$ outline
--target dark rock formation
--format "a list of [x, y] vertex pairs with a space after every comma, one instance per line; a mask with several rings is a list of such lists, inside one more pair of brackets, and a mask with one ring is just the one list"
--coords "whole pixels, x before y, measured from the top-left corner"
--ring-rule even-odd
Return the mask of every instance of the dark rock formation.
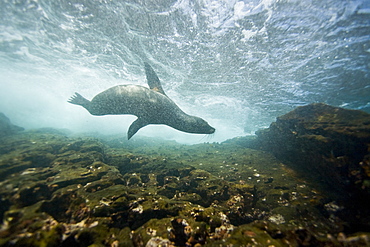
[[10, 122], [9, 118], [4, 115], [4, 114], [0, 112], [0, 137], [13, 134], [19, 131], [25, 130], [24, 129], [24, 128], [14, 125]]
[[269, 128], [257, 132], [259, 145], [265, 150], [272, 152], [277, 158], [285, 162], [294, 169], [310, 181], [320, 181], [327, 191], [332, 192], [331, 197], [336, 200], [345, 201], [351, 201], [358, 209], [362, 205], [369, 205], [370, 201], [370, 114], [356, 110], [350, 110], [334, 107], [321, 103], [317, 103], [300, 107], [282, 116], [277, 118], [277, 121], [272, 123]]

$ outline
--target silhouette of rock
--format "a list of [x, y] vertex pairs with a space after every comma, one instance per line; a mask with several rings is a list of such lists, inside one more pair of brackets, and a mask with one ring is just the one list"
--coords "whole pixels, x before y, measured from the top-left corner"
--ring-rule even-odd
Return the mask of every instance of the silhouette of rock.
[[0, 137], [3, 136], [11, 135], [19, 131], [25, 130], [24, 129], [24, 128], [14, 125], [10, 122], [9, 118], [5, 116], [6, 115], [0, 112]]

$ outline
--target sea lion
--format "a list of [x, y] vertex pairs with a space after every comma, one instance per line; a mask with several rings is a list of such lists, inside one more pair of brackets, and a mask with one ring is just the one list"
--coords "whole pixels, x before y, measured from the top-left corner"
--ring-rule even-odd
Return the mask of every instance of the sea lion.
[[98, 94], [90, 101], [76, 92], [67, 102], [82, 106], [90, 112], [90, 114], [99, 116], [106, 115], [113, 115], [130, 114], [138, 117], [130, 126], [127, 135], [129, 140], [140, 128], [150, 124], [164, 124], [183, 132], [202, 134], [211, 134], [215, 132], [215, 129], [209, 125], [206, 121], [198, 117], [189, 115], [183, 112], [164, 92], [158, 77], [149, 64], [145, 62], [145, 68], [146, 76], [150, 89], [142, 86], [134, 85], [119, 85], [108, 89]]

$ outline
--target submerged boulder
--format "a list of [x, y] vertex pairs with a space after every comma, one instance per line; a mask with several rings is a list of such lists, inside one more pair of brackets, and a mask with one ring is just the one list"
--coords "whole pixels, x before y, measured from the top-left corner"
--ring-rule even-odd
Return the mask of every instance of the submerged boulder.
[[0, 137], [13, 134], [19, 131], [25, 130], [24, 129], [24, 128], [17, 126], [12, 124], [8, 117], [4, 116], [6, 115], [0, 112]]
[[366, 206], [370, 201], [370, 114], [357, 110], [350, 110], [331, 106], [321, 103], [316, 103], [300, 107], [280, 117], [266, 129], [257, 132], [258, 142], [262, 149], [272, 152], [276, 157], [290, 165], [294, 170], [298, 172], [310, 181], [320, 182], [327, 192], [332, 192], [331, 197], [336, 200], [357, 202], [356, 207]]

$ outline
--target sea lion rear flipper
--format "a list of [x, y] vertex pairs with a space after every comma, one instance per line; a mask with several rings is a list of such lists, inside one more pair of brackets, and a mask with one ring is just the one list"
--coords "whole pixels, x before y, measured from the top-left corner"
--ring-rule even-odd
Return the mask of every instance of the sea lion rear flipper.
[[140, 120], [142, 119], [139, 118], [135, 120], [130, 126], [127, 134], [128, 138], [128, 140], [141, 128], [147, 125], [147, 124]]
[[75, 95], [74, 95], [68, 100], [68, 104], [69, 103], [77, 105], [80, 105], [87, 109], [88, 109], [89, 105], [90, 105], [90, 101], [86, 99], [82, 96], [76, 92]]
[[166, 95], [162, 87], [159, 79], [152, 67], [147, 63], [145, 61], [144, 66], [145, 64], [145, 69], [146, 77], [148, 82], [149, 88], [160, 93], [164, 95]]

